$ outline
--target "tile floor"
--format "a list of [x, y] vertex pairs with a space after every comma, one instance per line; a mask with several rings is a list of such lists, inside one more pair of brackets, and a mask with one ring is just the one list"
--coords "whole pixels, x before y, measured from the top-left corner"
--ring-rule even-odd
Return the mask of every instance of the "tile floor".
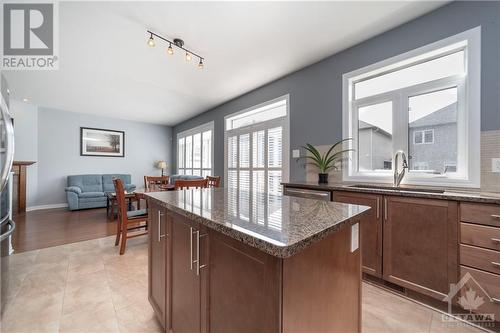
[[[9, 300], [0, 329], [2, 333], [54, 332], [97, 333], [118, 332], [127, 333], [131, 332], [144, 333], [161, 331], [147, 299], [147, 239], [143, 237], [130, 239], [125, 256], [119, 256], [114, 244], [114, 236], [22, 253], [9, 257], [10, 263]], [[364, 284], [363, 297], [363, 333], [434, 333], [440, 332], [475, 333], [480, 331], [472, 327], [455, 325], [445, 326], [441, 320], [441, 314], [418, 304], [368, 284]]]

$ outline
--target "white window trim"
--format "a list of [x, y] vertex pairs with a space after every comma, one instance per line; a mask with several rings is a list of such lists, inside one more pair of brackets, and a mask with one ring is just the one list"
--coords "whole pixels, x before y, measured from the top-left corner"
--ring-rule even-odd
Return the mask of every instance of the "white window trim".
[[[177, 134], [176, 143], [176, 170], [179, 175], [179, 163], [178, 159], [179, 153], [179, 139], [194, 135], [195, 134], [202, 133], [208, 130], [211, 130], [211, 173], [213, 176], [214, 164], [214, 121], [209, 122], [190, 129], [184, 131]], [[183, 166], [184, 164], [184, 170], [189, 169], [193, 170], [196, 169], [204, 170], [209, 168], [203, 168], [203, 165], [199, 168], [190, 167], [192, 168], [186, 168], [186, 154], [184, 154], [184, 161]], [[201, 161], [203, 161], [203, 147], [201, 147]], [[193, 155], [192, 160], [193, 162]]]
[[[444, 176], [436, 176], [407, 173], [403, 181], [404, 184], [480, 188], [480, 138], [481, 130], [480, 126], [481, 104], [481, 26], [474, 28], [419, 48], [356, 70], [343, 75], [343, 138], [353, 138], [350, 143], [350, 148], [357, 147], [357, 134], [352, 131], [354, 119], [353, 104], [351, 100], [353, 94], [351, 83], [354, 79], [367, 78], [369, 73], [371, 77], [378, 71], [377, 75], [385, 73], [388, 67], [393, 66], [398, 69], [403, 68], [395, 65], [407, 61], [406, 67], [416, 63], [408, 61], [439, 50], [448, 49], [450, 52], [457, 48], [457, 44], [467, 40], [467, 51], [465, 56], [467, 61], [467, 74], [462, 84], [459, 84], [458, 104], [463, 106], [464, 110], [458, 113], [463, 115], [464, 119], [460, 119], [459, 124], [463, 125], [462, 131], [465, 135], [459, 137], [459, 146], [466, 147], [465, 151], [457, 152], [462, 155], [466, 165], [464, 178], [451, 178]], [[353, 170], [357, 163], [357, 151], [349, 154], [349, 161], [343, 169], [343, 180], [349, 182], [362, 182], [391, 183], [393, 179], [392, 172], [382, 173], [378, 172], [368, 173], [359, 173]], [[429, 85], [429, 91], [433, 90], [432, 86], [437, 84], [441, 87], [446, 84], [446, 78], [430, 82], [426, 82], [421, 85]], [[366, 97], [361, 100], [372, 103], [378, 101], [388, 101], [383, 99], [384, 94], [380, 94], [373, 97]], [[407, 150], [409, 144], [394, 142], [393, 152], [399, 149]], [[405, 126], [408, 124], [393, 124], [393, 126]], [[396, 105], [392, 108], [403, 107]]]
[[[289, 94], [273, 99], [228, 115], [224, 117], [224, 179], [228, 180], [228, 136], [243, 134], [249, 131], [256, 131], [262, 128], [271, 128], [268, 124], [272, 123], [277, 126], [282, 125], [283, 129], [283, 139], [282, 143], [283, 147], [282, 174], [282, 182], [287, 182], [289, 179], [289, 169], [290, 157], [289, 153], [290, 149], [290, 139], [289, 135], [290, 131], [290, 101]], [[227, 119], [274, 103], [286, 99], [286, 116], [238, 128], [229, 130], [226, 129], [227, 125]]]

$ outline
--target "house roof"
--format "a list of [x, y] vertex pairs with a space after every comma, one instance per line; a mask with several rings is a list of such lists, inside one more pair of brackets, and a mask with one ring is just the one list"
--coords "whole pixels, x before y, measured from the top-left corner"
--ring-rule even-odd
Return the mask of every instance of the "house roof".
[[410, 123], [410, 127], [419, 127], [441, 125], [451, 123], [457, 123], [457, 103], [453, 103], [437, 111], [433, 112], [426, 116], [418, 119]]
[[361, 130], [367, 129], [371, 129], [374, 131], [390, 137], [392, 136], [391, 134], [381, 128], [368, 123], [360, 120], [359, 121], [358, 129]]

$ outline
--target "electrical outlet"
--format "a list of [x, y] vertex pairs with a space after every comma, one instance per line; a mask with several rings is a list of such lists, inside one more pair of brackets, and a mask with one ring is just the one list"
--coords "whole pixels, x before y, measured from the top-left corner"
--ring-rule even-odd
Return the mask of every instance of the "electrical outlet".
[[295, 158], [300, 158], [300, 151], [299, 149], [295, 149], [293, 150], [292, 151], [292, 157]]
[[500, 172], [500, 158], [492, 158], [492, 172]]

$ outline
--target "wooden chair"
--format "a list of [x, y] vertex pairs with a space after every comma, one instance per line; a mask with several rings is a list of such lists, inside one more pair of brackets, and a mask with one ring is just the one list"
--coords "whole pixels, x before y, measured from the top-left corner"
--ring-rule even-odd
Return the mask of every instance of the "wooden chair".
[[206, 178], [208, 181], [208, 187], [218, 188], [220, 185], [221, 177], [219, 176], [207, 176]]
[[152, 187], [159, 185], [168, 185], [169, 181], [169, 176], [144, 176], [144, 185], [145, 189], [149, 189]]
[[175, 190], [181, 189], [198, 188], [207, 188], [208, 186], [208, 179], [198, 179], [196, 180], [176, 180], [175, 183]]
[[[140, 236], [147, 234], [147, 219], [148, 221], [147, 209], [131, 211], [127, 211], [127, 206], [125, 200], [125, 193], [123, 183], [120, 179], [113, 179], [116, 195], [116, 200], [118, 211], [117, 231], [116, 235], [115, 246], [118, 246], [121, 240], [120, 249], [120, 255], [124, 255], [125, 251], [127, 239]], [[142, 231], [137, 229], [146, 229]]]

